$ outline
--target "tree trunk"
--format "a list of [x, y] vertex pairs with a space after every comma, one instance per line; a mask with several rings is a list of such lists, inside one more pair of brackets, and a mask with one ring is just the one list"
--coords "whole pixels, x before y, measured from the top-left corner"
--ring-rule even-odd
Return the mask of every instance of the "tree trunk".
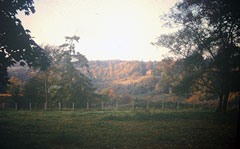
[[46, 105], [48, 102], [48, 72], [46, 70], [45, 75], [45, 95]]
[[223, 106], [223, 94], [220, 94], [218, 97], [219, 103], [218, 107], [216, 111], [218, 112], [222, 112]]
[[227, 106], [228, 102], [229, 92], [228, 92], [224, 94], [223, 99], [223, 112], [226, 112], [227, 110]]

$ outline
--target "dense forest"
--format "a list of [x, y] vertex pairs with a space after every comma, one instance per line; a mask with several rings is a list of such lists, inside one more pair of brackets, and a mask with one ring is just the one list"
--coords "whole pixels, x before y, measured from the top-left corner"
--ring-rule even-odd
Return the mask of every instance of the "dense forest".
[[[162, 95], [167, 95], [170, 97], [175, 96], [172, 92], [173, 84], [180, 80], [178, 75], [170, 72], [174, 65], [176, 61], [170, 58], [168, 58], [161, 61], [151, 61], [147, 62], [139, 61], [122, 61], [118, 60], [98, 61], [89, 61], [89, 68], [78, 66], [78, 64], [75, 68], [87, 76], [92, 82], [98, 93], [103, 95], [112, 96], [117, 96], [117, 97], [126, 95], [143, 99], [148, 96], [152, 97]], [[9, 78], [18, 78], [23, 84], [32, 77], [36, 75], [37, 72], [27, 67], [22, 67], [17, 65], [10, 68], [9, 71]], [[210, 94], [203, 96], [200, 100], [212, 99], [216, 99], [217, 98]], [[181, 71], [182, 67], [178, 67], [178, 71]], [[189, 95], [186, 99], [190, 98]], [[177, 69], [174, 67], [175, 71]]]
[[[102, 101], [112, 102], [117, 101], [127, 104], [130, 103], [134, 100], [143, 101], [147, 100], [158, 101], [163, 99], [170, 102], [174, 102], [179, 101], [193, 103], [191, 102], [208, 101], [217, 101], [218, 98], [216, 94], [203, 85], [201, 81], [195, 82], [194, 88], [182, 83], [184, 74], [184, 65], [180, 60], [176, 60], [172, 58], [166, 58], [161, 61], [150, 61], [146, 62], [142, 61], [126, 61], [116, 60], [94, 61], [88, 61], [88, 67], [82, 67], [81, 64], [75, 64], [76, 70], [80, 72], [87, 77], [92, 84], [96, 94], [92, 100], [92, 103]], [[20, 94], [24, 93], [31, 92], [29, 89], [35, 88], [41, 91], [39, 100], [43, 102], [45, 101], [44, 88], [44, 78], [42, 72], [27, 67], [23, 67], [17, 64], [13, 67], [9, 68], [8, 73], [9, 71], [10, 82], [20, 84]], [[51, 84], [51, 80], [57, 75], [52, 73], [53, 76], [49, 76], [49, 81], [50, 87], [49, 91], [49, 100], [58, 101], [53, 93], [54, 87], [50, 86], [56, 86], [56, 82]], [[231, 94], [230, 96], [229, 105], [233, 104], [236, 105], [237, 99], [237, 94]], [[77, 98], [82, 96], [86, 99], [84, 93], [77, 95], [72, 95], [71, 99], [78, 96], [74, 101], [79, 100], [79, 102], [83, 102], [83, 100]], [[29, 79], [33, 81], [31, 82], [34, 86], [27, 87], [29, 83]], [[63, 91], [57, 93], [59, 94], [65, 92]], [[77, 85], [81, 86], [81, 82]], [[65, 97], [59, 97], [57, 98], [67, 98]], [[189, 76], [192, 73], [188, 72]], [[70, 95], [75, 93], [69, 93]]]
[[[117, 94], [122, 94], [126, 93], [134, 95], [152, 93], [157, 93], [159, 80], [161, 75], [160, 71], [162, 68], [160, 67], [162, 62], [156, 62], [158, 61], [152, 62], [128, 61], [112, 60], [107, 61], [89, 61], [89, 73], [87, 70], [77, 66], [76, 68], [81, 71], [92, 80], [92, 82], [99, 92], [107, 89], [105, 88], [110, 88], [114, 90]], [[23, 83], [29, 79], [34, 72], [33, 70], [26, 67], [22, 67], [18, 65], [14, 65], [16, 66], [9, 68], [9, 76], [19, 78]]]

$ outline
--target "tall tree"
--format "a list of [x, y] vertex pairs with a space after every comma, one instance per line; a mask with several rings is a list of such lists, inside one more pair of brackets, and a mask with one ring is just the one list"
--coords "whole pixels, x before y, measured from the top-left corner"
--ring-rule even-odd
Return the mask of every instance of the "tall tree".
[[41, 48], [35, 43], [30, 34], [30, 30], [25, 30], [20, 21], [16, 16], [19, 11], [24, 11], [25, 15], [30, 15], [30, 13], [35, 13], [35, 9], [33, 5], [33, 0], [1, 0], [0, 3], [0, 92], [4, 92], [7, 88], [8, 78], [7, 68], [11, 66], [18, 62], [23, 66], [27, 63], [31, 67], [41, 67], [43, 70], [45, 66], [49, 64], [48, 60], [45, 56], [45, 54]]
[[[225, 0], [184, 0], [178, 3], [171, 9], [171, 13], [165, 16], [169, 18], [166, 23], [171, 27], [175, 27], [179, 30], [174, 33], [160, 36], [155, 44], [159, 46], [163, 46], [169, 48], [171, 52], [181, 55], [184, 59], [197, 54], [202, 56], [208, 62], [205, 71], [202, 75], [207, 73], [211, 78], [213, 89], [219, 97], [219, 107], [220, 111], [226, 111], [229, 93], [239, 91], [240, 89], [239, 85], [240, 67], [240, 9], [234, 0], [225, 1]], [[198, 69], [200, 63], [195, 63], [195, 65]], [[195, 68], [190, 71], [195, 71]]]
[[54, 53], [55, 54], [53, 58], [55, 62], [53, 64], [55, 68], [55, 72], [57, 77], [54, 78], [55, 82], [55, 89], [52, 90], [54, 95], [53, 98], [59, 101], [67, 103], [72, 102], [81, 103], [82, 106], [85, 106], [88, 99], [89, 102], [94, 98], [95, 94], [94, 92], [95, 90], [92, 84], [90, 79], [83, 74], [82, 69], [82, 68], [86, 68], [88, 73], [88, 61], [85, 56], [79, 53], [80, 52], [75, 52], [75, 42], [78, 42], [79, 38], [78, 36], [73, 36], [71, 37], [65, 37], [66, 41], [66, 43], [65, 43], [59, 47], [61, 49]]
[[[43, 70], [44, 74], [44, 80], [45, 96], [45, 101], [46, 107], [47, 107], [49, 95], [48, 91], [49, 89], [49, 76], [50, 70], [52, 65], [43, 65], [41, 69], [42, 72]], [[48, 45], [47, 45], [43, 47], [45, 54], [45, 55], [48, 59], [51, 64], [53, 60], [52, 58], [54, 57], [52, 57], [51, 52], [55, 51], [54, 50], [54, 47], [52, 47]]]

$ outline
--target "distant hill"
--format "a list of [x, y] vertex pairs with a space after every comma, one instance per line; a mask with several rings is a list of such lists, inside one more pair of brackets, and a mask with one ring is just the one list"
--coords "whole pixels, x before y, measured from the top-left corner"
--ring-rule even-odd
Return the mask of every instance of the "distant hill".
[[[151, 61], [147, 62], [139, 61], [130, 61], [110, 60], [105, 61], [89, 61], [89, 72], [83, 70], [81, 71], [91, 78], [93, 83], [99, 92], [107, 88], [114, 90], [118, 94], [124, 94], [139, 95], [144, 94], [144, 95], [156, 93], [156, 86], [160, 79], [161, 71], [161, 62], [156, 61], [152, 62]], [[33, 72], [32, 70], [27, 67], [23, 67], [16, 65], [16, 66], [9, 68], [8, 72], [10, 77], [18, 77], [23, 82], [29, 78]], [[77, 68], [80, 70], [82, 68]]]
[[110, 60], [108, 61], [90, 61], [89, 64], [89, 70], [91, 74], [91, 78], [93, 82], [97, 87], [99, 91], [103, 90], [105, 88], [110, 88], [114, 90], [116, 92], [120, 94], [127, 93], [134, 95], [140, 94], [144, 94], [152, 92], [155, 90], [155, 86], [158, 82], [160, 78], [160, 76], [155, 74], [156, 67], [159, 62], [153, 62], [131, 61], [124, 61]]

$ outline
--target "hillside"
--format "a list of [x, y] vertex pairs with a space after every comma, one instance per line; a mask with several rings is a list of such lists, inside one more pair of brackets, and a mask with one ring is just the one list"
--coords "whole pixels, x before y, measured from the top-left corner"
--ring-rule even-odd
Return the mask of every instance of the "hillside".
[[[89, 74], [85, 69], [81, 71], [91, 78], [92, 82], [99, 92], [105, 89], [111, 89], [115, 92], [119, 94], [129, 94], [133, 95], [150, 94], [154, 93], [156, 89], [156, 84], [159, 82], [160, 78], [159, 70], [162, 62], [154, 62], [130, 61], [111, 60], [107, 61], [89, 61]], [[10, 77], [18, 77], [23, 82], [29, 78], [32, 70], [27, 67], [23, 67], [16, 65], [16, 66], [9, 68], [8, 72]], [[82, 69], [78, 68], [80, 70]]]
[[116, 92], [120, 94], [127, 93], [135, 95], [138, 94], [146, 94], [147, 92], [151, 92], [155, 90], [155, 86], [158, 81], [159, 81], [160, 77], [160, 76], [154, 74], [158, 62], [153, 62], [131, 61], [122, 61], [113, 60], [109, 61], [90, 61], [89, 65], [89, 69], [91, 73], [91, 77], [94, 83], [98, 89], [100, 91], [105, 88], [110, 88], [114, 90]]

